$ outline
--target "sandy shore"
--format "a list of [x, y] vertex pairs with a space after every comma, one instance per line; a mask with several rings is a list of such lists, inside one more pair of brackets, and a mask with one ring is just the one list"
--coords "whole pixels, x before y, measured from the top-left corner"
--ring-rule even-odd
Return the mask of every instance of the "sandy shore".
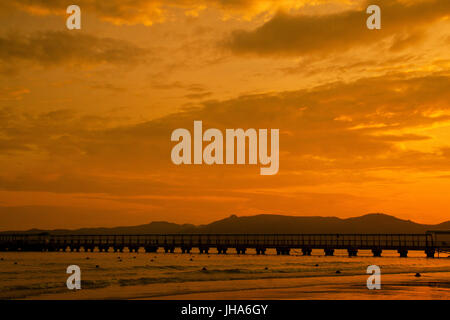
[[450, 299], [450, 272], [441, 272], [437, 273], [427, 273], [418, 278], [411, 274], [388, 274], [382, 276], [382, 288], [378, 290], [370, 290], [366, 288], [367, 275], [351, 276], [344, 275], [321, 277], [247, 280], [213, 281], [202, 281], [178, 283], [155, 284], [131, 286], [115, 286], [99, 289], [84, 289], [74, 292], [69, 292], [62, 294], [48, 294], [37, 296], [32, 299], [165, 299], [169, 300], [178, 299], [194, 300], [199, 299], [213, 300], [228, 299], [313, 299], [440, 299]]

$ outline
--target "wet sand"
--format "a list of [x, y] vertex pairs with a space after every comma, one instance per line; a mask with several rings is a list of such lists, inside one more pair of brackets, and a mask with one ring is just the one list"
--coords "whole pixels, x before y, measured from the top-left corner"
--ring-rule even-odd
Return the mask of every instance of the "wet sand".
[[[405, 275], [387, 275], [383, 277], [384, 283], [380, 290], [370, 290], [364, 285], [360, 285], [367, 280], [367, 276], [353, 276], [343, 277], [339, 279], [315, 279], [318, 280], [327, 280], [329, 284], [325, 287], [319, 284], [311, 283], [299, 285], [299, 287], [260, 289], [207, 293], [202, 293], [157, 297], [157, 299], [162, 299], [175, 300], [179, 299], [184, 300], [209, 299], [214, 300], [227, 299], [225, 300], [242, 299], [248, 300], [257, 299], [276, 300], [280, 299], [287, 300], [302, 300], [306, 299], [323, 300], [388, 300], [414, 300], [418, 299], [433, 300], [450, 300], [450, 274], [445, 275], [444, 281], [441, 274], [426, 275], [421, 279], [417, 279], [411, 274]], [[290, 282], [296, 282], [297, 279], [291, 279]]]
[[354, 299], [373, 300], [378, 299], [401, 300], [417, 299], [450, 300], [450, 272], [425, 274], [418, 278], [413, 274], [391, 274], [382, 276], [382, 285], [380, 290], [369, 290], [366, 285], [368, 276], [348, 276], [344, 275], [323, 277], [246, 280], [216, 281], [202, 282], [188, 282], [181, 284], [166, 284], [144, 285], [123, 287], [117, 286], [93, 290], [83, 290], [61, 294], [47, 294], [36, 297], [33, 299], [147, 299], [170, 300], [212, 300], [259, 299], [274, 300], [283, 299], [287, 300], [296, 299], [322, 299], [343, 300]]

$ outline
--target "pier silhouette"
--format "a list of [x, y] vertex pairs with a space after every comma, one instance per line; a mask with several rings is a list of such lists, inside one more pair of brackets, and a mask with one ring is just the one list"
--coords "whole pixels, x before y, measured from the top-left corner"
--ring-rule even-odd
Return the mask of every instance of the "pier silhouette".
[[161, 248], [167, 253], [173, 253], [177, 247], [184, 253], [190, 253], [193, 248], [197, 248], [200, 253], [209, 253], [211, 248], [216, 249], [218, 254], [227, 254], [231, 248], [238, 254], [245, 254], [248, 249], [254, 249], [257, 254], [265, 254], [267, 249], [275, 249], [278, 255], [289, 255], [291, 250], [296, 249], [301, 250], [304, 256], [311, 255], [312, 249], [322, 249], [325, 256], [333, 256], [336, 249], [346, 249], [349, 256], [357, 256], [359, 250], [371, 250], [374, 257], [381, 257], [383, 250], [396, 250], [401, 257], [407, 257], [409, 251], [424, 251], [427, 257], [434, 257], [436, 252], [448, 252], [450, 248], [450, 231], [430, 231], [423, 234], [156, 234], [134, 235], [78, 235], [72, 234], [63, 235], [41, 234], [0, 234], [0, 251], [81, 251], [92, 252], [96, 251], [105, 252], [111, 251], [120, 252], [127, 250], [131, 252], [137, 252], [142, 248], [147, 252], [156, 252]]

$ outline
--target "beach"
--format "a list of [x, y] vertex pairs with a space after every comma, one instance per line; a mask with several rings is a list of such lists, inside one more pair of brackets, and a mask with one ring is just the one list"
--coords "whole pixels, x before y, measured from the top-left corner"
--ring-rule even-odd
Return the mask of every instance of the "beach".
[[[337, 250], [335, 256], [325, 257], [320, 250], [314, 250], [312, 256], [303, 256], [295, 250], [288, 256], [278, 256], [270, 250], [266, 255], [256, 255], [250, 250], [246, 255], [232, 254], [218, 255], [213, 252], [209, 254], [154, 253], [46, 252], [0, 252], [0, 298], [5, 299], [209, 299], [365, 299], [450, 299], [450, 259], [447, 254], [441, 254], [439, 258], [427, 259], [422, 252], [410, 252], [409, 258], [399, 258], [397, 253], [386, 251], [382, 257], [374, 258], [369, 251], [360, 251], [357, 257], [348, 257], [345, 251]], [[66, 286], [67, 275], [66, 268], [70, 265], [78, 265], [81, 270], [81, 290], [69, 290]], [[369, 290], [366, 285], [369, 276], [366, 272], [368, 265], [378, 265], [381, 270], [381, 290]]]

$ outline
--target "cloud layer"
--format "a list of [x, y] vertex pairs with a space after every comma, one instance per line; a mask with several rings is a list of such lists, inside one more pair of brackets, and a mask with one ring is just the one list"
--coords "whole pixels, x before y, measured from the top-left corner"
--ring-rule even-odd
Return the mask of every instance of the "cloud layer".
[[[9, 191], [46, 192], [69, 194], [90, 194], [96, 198], [124, 204], [143, 205], [150, 212], [173, 216], [181, 205], [185, 213], [206, 212], [215, 208], [218, 200], [222, 198], [220, 212], [258, 212], [259, 208], [295, 211], [320, 198], [325, 201], [323, 206], [316, 206], [313, 210], [331, 210], [339, 197], [342, 213], [346, 207], [344, 199], [355, 197], [350, 193], [337, 193], [308, 194], [300, 190], [314, 186], [329, 186], [345, 183], [364, 185], [394, 179], [405, 182], [409, 172], [442, 172], [450, 170], [450, 153], [445, 141], [440, 141], [441, 147], [429, 152], [400, 147], [404, 143], [427, 142], [433, 138], [417, 130], [450, 122], [450, 94], [447, 89], [450, 85], [450, 76], [443, 73], [413, 78], [399, 74], [386, 77], [364, 79], [351, 83], [336, 83], [305, 90], [244, 96], [231, 100], [205, 102], [201, 108], [174, 114], [147, 122], [105, 129], [68, 110], [62, 110], [44, 114], [20, 116], [12, 110], [2, 110], [0, 132], [4, 139], [0, 144], [3, 164], [32, 155], [23, 168], [33, 166], [33, 170], [23, 170], [21, 166], [0, 175], [0, 189]], [[177, 128], [192, 128], [193, 120], [203, 119], [204, 128], [280, 128], [280, 170], [278, 175], [268, 178], [259, 176], [257, 166], [174, 166], [170, 160], [170, 133]], [[364, 198], [357, 198], [351, 211], [371, 202]]]
[[[450, 113], [449, 2], [441, 0], [384, 0], [369, 2], [382, 6], [382, 30], [368, 31], [365, 26], [367, 1], [327, 0], [308, 1], [286, 0], [173, 0], [80, 0], [77, 4], [82, 8], [83, 30], [65, 31], [66, 1], [13, 0], [0, 3], [3, 27], [0, 36], [0, 69], [6, 75], [0, 78], [0, 222], [16, 226], [26, 220], [29, 226], [64, 226], [64, 221], [76, 224], [78, 211], [85, 225], [101, 225], [109, 215], [109, 224], [145, 223], [151, 220], [203, 223], [232, 214], [276, 213], [300, 215], [335, 215], [346, 217], [372, 211], [381, 211], [424, 222], [442, 221], [447, 209], [450, 166]], [[174, 166], [170, 160], [172, 131], [178, 128], [192, 129], [194, 120], [202, 120], [204, 128], [280, 128], [280, 169], [277, 175], [261, 178], [258, 166]]]
[[[96, 14], [103, 20], [119, 25], [126, 24], [124, 25], [142, 24], [150, 26], [155, 23], [169, 20], [173, 14], [173, 11], [180, 10], [189, 16], [196, 16], [207, 8], [214, 8], [221, 11], [224, 17], [234, 16], [246, 18], [249, 18], [259, 14], [265, 14], [274, 12], [280, 9], [295, 9], [300, 8], [312, 2], [305, 0], [225, 0], [174, 0], [170, 1], [160, 0], [111, 0], [107, 1], [99, 0], [80, 0], [76, 2], [82, 9]], [[68, 5], [66, 1], [60, 0], [12, 0], [2, 5], [4, 10], [22, 10], [34, 14], [59, 14], [64, 13]], [[316, 0], [313, 4], [334, 3], [338, 3], [343, 1], [337, 0]]]
[[[401, 40], [410, 39], [409, 44], [414, 44], [419, 30], [433, 22], [446, 17], [450, 14], [450, 2], [446, 0], [437, 0], [405, 2], [398, 0], [378, 0], [369, 2], [358, 10], [345, 11], [326, 15], [294, 15], [286, 13], [279, 13], [270, 20], [254, 30], [238, 30], [233, 32], [231, 38], [224, 42], [233, 52], [240, 54], [269, 55], [293, 55], [298, 56], [317, 53], [332, 53], [338, 51], [344, 51], [356, 46], [370, 46], [382, 39], [391, 38], [397, 35]], [[381, 7], [382, 30], [369, 30], [366, 26], [367, 15], [365, 9], [370, 4], [377, 4]], [[408, 44], [403, 40], [403, 45]]]

